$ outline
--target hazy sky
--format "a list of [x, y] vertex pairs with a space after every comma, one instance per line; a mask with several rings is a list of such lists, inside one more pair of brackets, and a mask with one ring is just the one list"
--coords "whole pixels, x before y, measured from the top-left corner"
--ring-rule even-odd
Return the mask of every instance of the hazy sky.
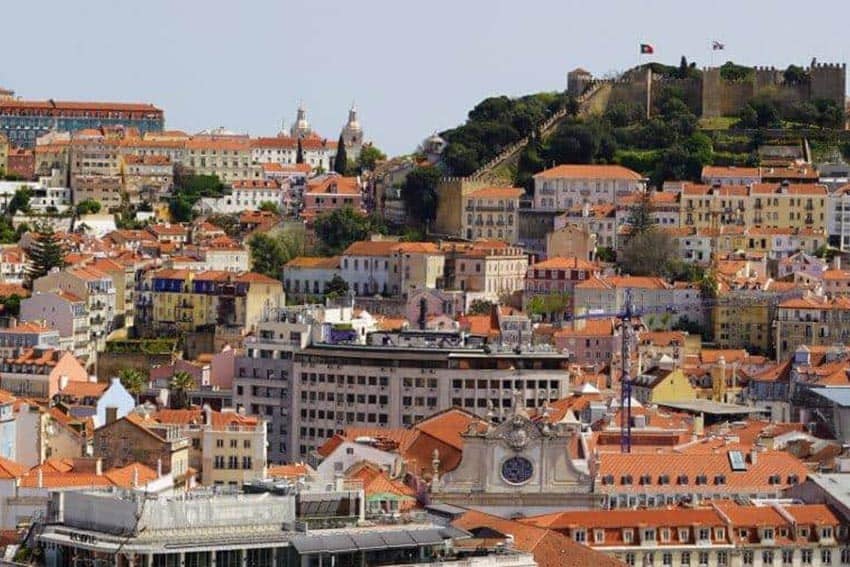
[[685, 0], [552, 1], [452, 0], [407, 1], [207, 0], [88, 0], [76, 2], [27, 0], [0, 4], [4, 50], [0, 62], [0, 83], [26, 98], [80, 99], [152, 102], [165, 110], [167, 127], [193, 132], [218, 125], [253, 135], [275, 135], [283, 118], [291, 123], [299, 100], [303, 99], [315, 130], [335, 140], [353, 99], [357, 104], [367, 137], [391, 154], [410, 152], [428, 133], [457, 125], [476, 102], [487, 96], [564, 89], [566, 71], [579, 65], [598, 75], [637, 64], [639, 42], [655, 45], [656, 60], [676, 64], [683, 53], [700, 66], [711, 63], [710, 41], [716, 38], [727, 45], [715, 60], [767, 65], [808, 64], [811, 60], [844, 62], [850, 59], [850, 1], [733, 0], [693, 2]]

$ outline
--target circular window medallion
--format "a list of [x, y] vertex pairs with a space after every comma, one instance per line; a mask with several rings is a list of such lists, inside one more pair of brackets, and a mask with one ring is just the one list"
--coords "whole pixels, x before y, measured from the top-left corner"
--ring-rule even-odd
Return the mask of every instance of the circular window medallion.
[[532, 477], [533, 471], [533, 466], [531, 462], [524, 457], [518, 456], [514, 456], [503, 462], [501, 469], [502, 476], [505, 481], [512, 484], [522, 484], [528, 481]]

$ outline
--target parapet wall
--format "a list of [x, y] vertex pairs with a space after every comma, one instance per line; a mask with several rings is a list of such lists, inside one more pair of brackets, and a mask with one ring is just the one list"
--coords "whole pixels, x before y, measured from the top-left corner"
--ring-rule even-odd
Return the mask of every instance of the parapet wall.
[[[712, 117], [737, 115], [754, 97], [768, 96], [784, 106], [820, 99], [829, 99], [844, 108], [846, 81], [846, 64], [827, 63], [822, 65], [817, 63], [803, 69], [809, 80], [796, 84], [785, 83], [784, 70], [773, 67], [754, 67], [753, 72], [748, 78], [738, 81], [723, 80], [717, 67], [703, 69], [701, 78], [675, 79], [652, 75], [652, 94], [654, 98], [666, 87], [680, 89], [688, 106], [697, 116]], [[645, 106], [647, 93], [646, 75], [632, 70], [619, 79], [609, 80], [596, 80], [593, 84], [611, 84], [610, 104], [620, 102]]]

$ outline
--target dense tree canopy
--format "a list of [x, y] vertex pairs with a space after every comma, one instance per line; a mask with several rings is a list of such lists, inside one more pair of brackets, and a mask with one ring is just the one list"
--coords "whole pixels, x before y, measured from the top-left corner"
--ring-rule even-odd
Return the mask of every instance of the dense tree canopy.
[[404, 201], [406, 210], [413, 224], [423, 225], [427, 222], [433, 221], [436, 215], [438, 200], [436, 189], [441, 177], [441, 171], [434, 167], [417, 167], [408, 174], [402, 186], [401, 193], [402, 200]]
[[92, 199], [87, 199], [80, 202], [76, 205], [76, 211], [77, 215], [96, 214], [101, 211], [101, 203]]
[[29, 212], [29, 203], [32, 196], [33, 192], [29, 187], [23, 186], [15, 191], [15, 192], [7, 207], [8, 215], [13, 216], [18, 212]]
[[328, 255], [338, 254], [354, 242], [368, 239], [371, 234], [378, 233], [386, 233], [386, 228], [381, 219], [375, 215], [367, 216], [348, 207], [318, 215], [314, 223], [315, 232], [321, 243], [321, 251]]
[[369, 144], [362, 147], [357, 160], [357, 166], [360, 172], [374, 170], [377, 163], [386, 159], [386, 155], [379, 149], [373, 145]]
[[304, 253], [304, 241], [302, 235], [293, 231], [277, 231], [269, 233], [256, 233], [248, 241], [251, 259], [252, 271], [260, 273], [276, 279], [281, 279], [283, 265], [291, 259]]
[[542, 93], [518, 98], [511, 98], [504, 96], [492, 97], [484, 100], [469, 112], [468, 119], [464, 125], [440, 134], [449, 143], [442, 158], [452, 174], [460, 176], [469, 175], [495, 156], [504, 148], [530, 134], [535, 127], [568, 102], [566, 95], [558, 93]]

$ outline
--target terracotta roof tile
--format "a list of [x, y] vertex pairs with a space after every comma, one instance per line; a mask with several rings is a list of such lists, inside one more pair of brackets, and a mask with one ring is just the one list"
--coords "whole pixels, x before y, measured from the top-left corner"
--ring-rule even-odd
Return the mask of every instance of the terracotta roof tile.
[[533, 177], [538, 178], [554, 179], [561, 178], [584, 179], [609, 179], [630, 180], [637, 181], [643, 179], [639, 173], [619, 165], [579, 165], [571, 164], [569, 165], [562, 165], [542, 171]]

